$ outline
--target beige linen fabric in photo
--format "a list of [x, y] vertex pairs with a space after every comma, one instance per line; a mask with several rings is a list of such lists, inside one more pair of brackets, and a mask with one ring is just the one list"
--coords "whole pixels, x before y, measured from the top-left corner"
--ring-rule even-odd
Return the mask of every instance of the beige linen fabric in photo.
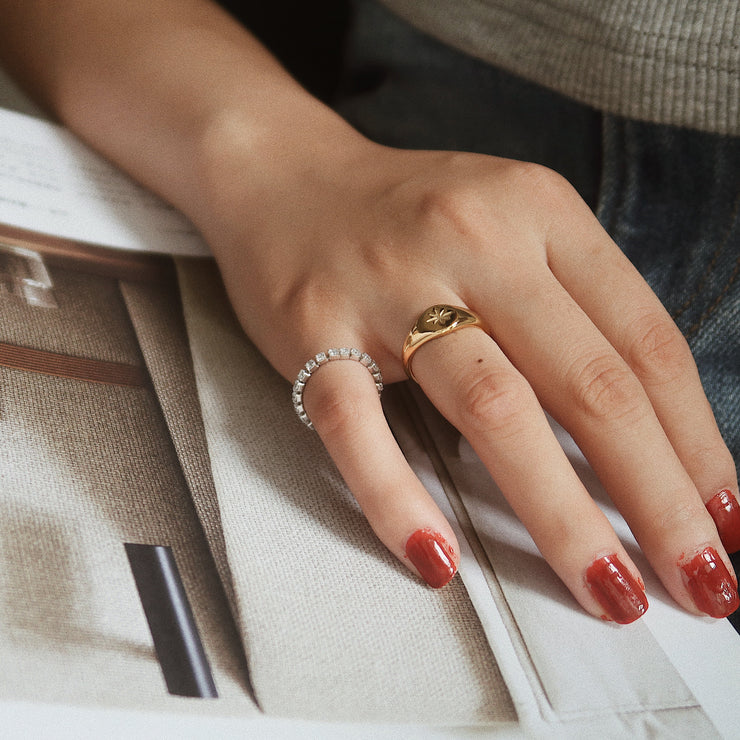
[[183, 303], [236, 600], [238, 619], [247, 651], [251, 680], [259, 706], [268, 714], [337, 721], [416, 722], [454, 726], [516, 721], [512, 704], [476, 615], [459, 578], [439, 592], [425, 586], [390, 555], [372, 532], [316, 436], [299, 423], [291, 405], [289, 383], [279, 376], [246, 338], [231, 311], [215, 268], [179, 259], [178, 266]]
[[[228, 607], [152, 386], [123, 387], [0, 367], [0, 663], [0, 697], [4, 700], [25, 700], [96, 706], [255, 716], [258, 711], [250, 695], [243, 655]], [[51, 270], [58, 309], [31, 307], [9, 292], [0, 293], [0, 341], [81, 357], [126, 363], [145, 368], [117, 281], [56, 268]], [[174, 551], [221, 697], [213, 701], [169, 696], [153, 650], [152, 641], [122, 543], [128, 542], [170, 545]]]
[[210, 462], [187, 338], [177, 286], [171, 284], [169, 291], [140, 282], [121, 282], [121, 290], [125, 301], [183, 472], [191, 493], [194, 506], [203, 529], [224, 588], [233, 604], [232, 580], [227, 560], [221, 519], [211, 472]]

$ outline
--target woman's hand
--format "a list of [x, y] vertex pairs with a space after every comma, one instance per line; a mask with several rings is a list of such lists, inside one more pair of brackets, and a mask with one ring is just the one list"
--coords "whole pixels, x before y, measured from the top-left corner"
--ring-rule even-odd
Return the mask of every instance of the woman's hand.
[[[625, 623], [639, 617], [647, 605], [638, 572], [610, 527], [570, 467], [544, 419], [543, 406], [573, 435], [634, 531], [638, 541], [674, 598], [689, 611], [721, 617], [735, 609], [739, 601], [721, 538], [730, 549], [740, 548], [740, 512], [735, 465], [720, 437], [685, 342], [657, 300], [563, 179], [541, 167], [476, 155], [391, 150], [370, 143], [307, 94], [247, 31], [209, 0], [110, 0], [101, 13], [99, 0], [1, 0], [0, 55], [44, 104], [81, 136], [192, 219], [210, 242], [243, 327], [281, 374], [291, 381], [308, 358], [331, 347], [358, 347], [379, 363], [387, 383], [405, 379], [400, 349], [418, 314], [433, 304], [461, 305], [480, 315], [491, 334], [469, 328], [424, 344], [413, 357], [413, 371], [425, 393], [471, 442], [552, 566], [588, 612]], [[405, 462], [384, 419], [373, 380], [358, 362], [333, 362], [320, 369], [305, 390], [309, 416], [378, 535], [392, 552], [436, 586], [453, 575], [458, 555], [453, 532]]]
[[[406, 379], [400, 356], [404, 339], [420, 313], [433, 304], [463, 305], [480, 316], [491, 334], [469, 328], [424, 344], [413, 357], [413, 372], [425, 394], [472, 444], [552, 567], [589, 613], [619, 622], [632, 622], [648, 608], [642, 580], [618, 538], [573, 471], [546, 422], [543, 406], [573, 435], [631, 527], [646, 554], [674, 598], [689, 611], [722, 617], [738, 607], [737, 586], [723, 546], [740, 547], [740, 524], [735, 467], [717, 429], [686, 342], [657, 299], [570, 186], [555, 173], [535, 165], [472, 154], [394, 150], [375, 145], [340, 127], [333, 146], [277, 150], [270, 170], [254, 166], [251, 145], [241, 157], [238, 140], [231, 140], [206, 183], [211, 198], [200, 223], [217, 256], [232, 303], [247, 333], [282, 375], [292, 381], [308, 358], [331, 347], [355, 347], [373, 356], [388, 383]], [[373, 379], [357, 362], [324, 364], [305, 388], [304, 403], [311, 420], [381, 541], [401, 560], [435, 586], [443, 585], [456, 572], [457, 546], [451, 528], [405, 462], [384, 419]], [[715, 525], [706, 505], [719, 514]]]

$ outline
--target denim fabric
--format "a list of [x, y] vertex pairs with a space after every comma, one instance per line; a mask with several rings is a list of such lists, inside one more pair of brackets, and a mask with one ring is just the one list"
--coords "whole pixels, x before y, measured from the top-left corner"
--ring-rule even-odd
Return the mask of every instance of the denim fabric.
[[736, 461], [740, 460], [740, 139], [632, 121], [606, 116], [604, 122], [604, 165], [598, 215], [603, 225], [630, 258], [666, 306], [689, 341], [719, 425]]
[[348, 40], [346, 77], [336, 108], [372, 139], [395, 146], [468, 150], [531, 161], [548, 166], [566, 176], [597, 213], [602, 223], [646, 278], [688, 338], [723, 435], [737, 462], [740, 452], [740, 139], [607, 116], [458, 52], [408, 26], [372, 0], [355, 1], [355, 21]]

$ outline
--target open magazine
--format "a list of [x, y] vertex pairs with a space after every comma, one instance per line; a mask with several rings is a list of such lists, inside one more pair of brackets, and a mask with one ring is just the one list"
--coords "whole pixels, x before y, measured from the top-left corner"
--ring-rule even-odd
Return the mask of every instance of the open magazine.
[[[651, 607], [644, 618], [622, 628], [585, 615], [545, 563], [465, 440], [446, 424], [413, 387], [403, 384], [385, 389], [386, 414], [408, 459], [455, 528], [462, 547], [460, 576], [439, 593], [418, 583], [376, 540], [318, 441], [294, 416], [288, 384], [273, 371], [240, 330], [202, 240], [182, 216], [140, 188], [56, 125], [0, 110], [0, 542], [0, 656], [6, 669], [0, 684], [2, 725], [59, 735], [55, 722], [75, 722], [76, 738], [86, 732], [146, 736], [253, 733], [261, 737], [522, 737], [541, 736], [732, 737], [740, 723], [740, 638], [728, 624], [683, 613], [663, 590], [577, 448], [563, 430], [556, 431], [569, 457], [644, 573]], [[207, 699], [185, 698], [170, 691], [165, 663], [170, 649], [152, 627], [125, 546], [164, 547], [171, 553], [217, 695]]]

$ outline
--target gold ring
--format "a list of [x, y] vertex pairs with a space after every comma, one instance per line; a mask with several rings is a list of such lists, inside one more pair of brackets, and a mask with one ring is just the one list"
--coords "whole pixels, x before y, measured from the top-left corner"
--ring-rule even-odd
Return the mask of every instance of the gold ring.
[[417, 382], [411, 368], [411, 361], [416, 350], [425, 343], [433, 339], [441, 337], [465, 327], [477, 327], [487, 332], [481, 319], [475, 314], [465, 308], [443, 304], [436, 304], [426, 309], [419, 317], [405, 340], [402, 351], [402, 360], [404, 369], [408, 377]]

